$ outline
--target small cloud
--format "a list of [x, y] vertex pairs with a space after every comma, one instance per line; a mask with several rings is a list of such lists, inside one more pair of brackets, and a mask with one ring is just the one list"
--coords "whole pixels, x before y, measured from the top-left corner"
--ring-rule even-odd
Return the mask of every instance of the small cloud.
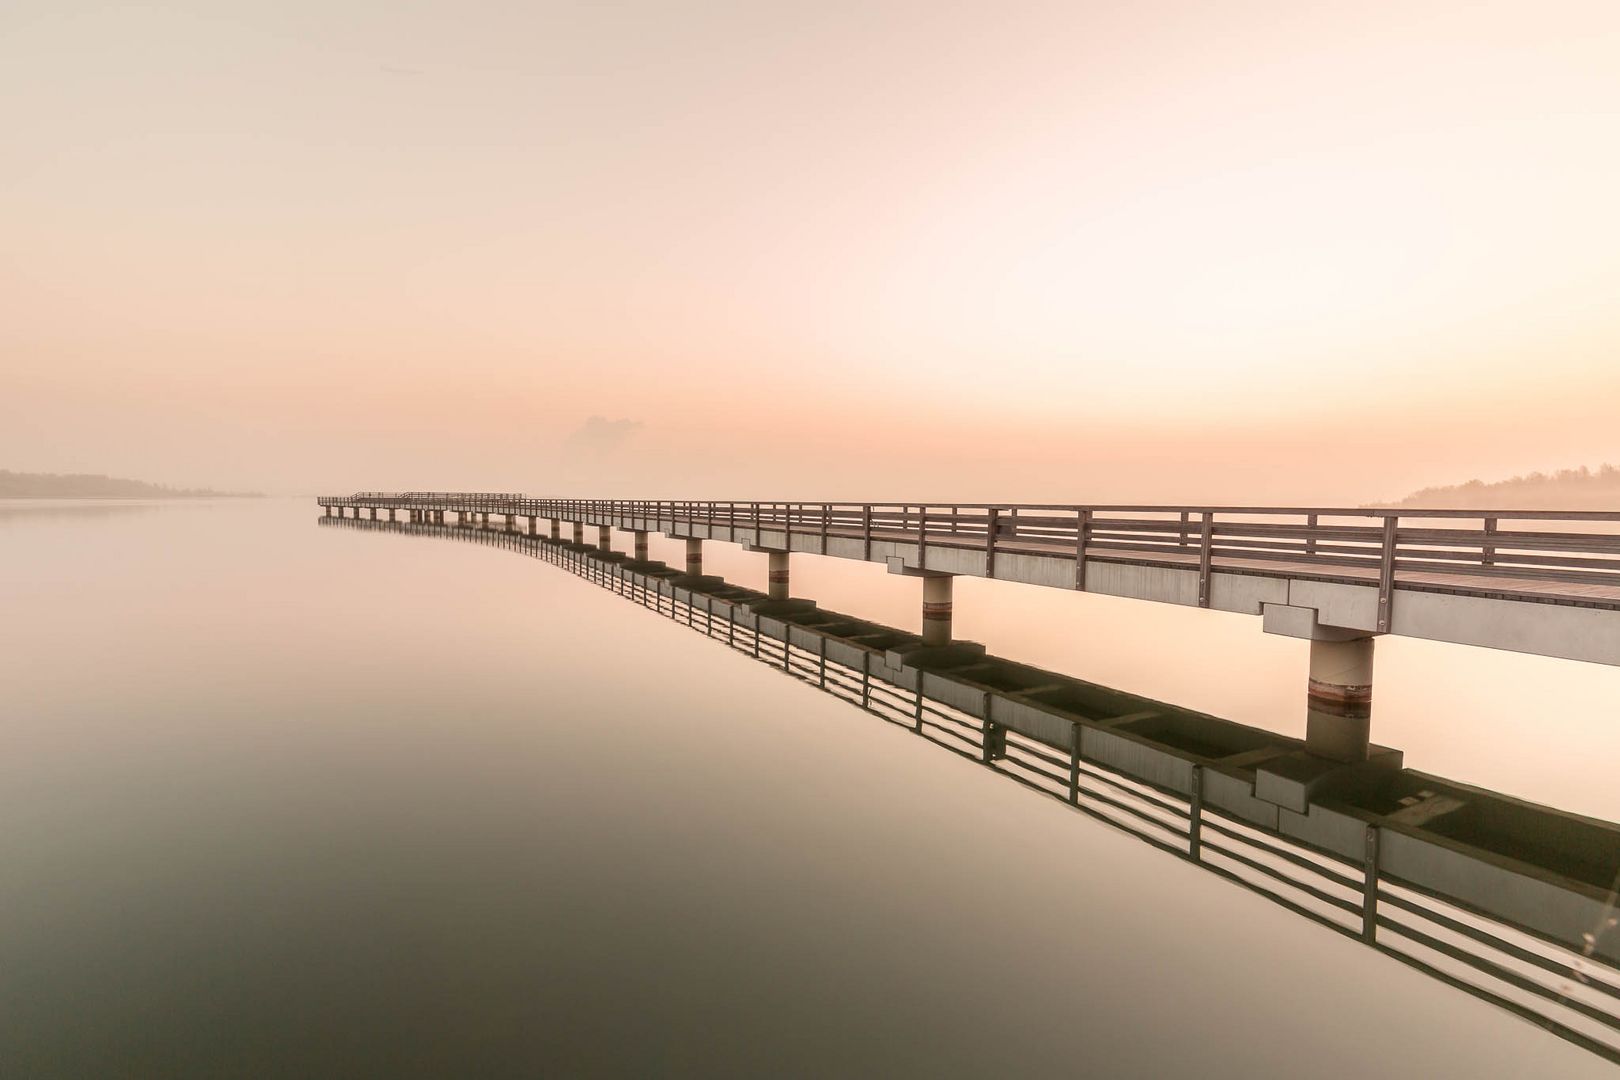
[[563, 440], [562, 447], [565, 453], [585, 457], [598, 458], [608, 455], [626, 443], [643, 425], [640, 421], [628, 419], [610, 420], [600, 416], [592, 416]]

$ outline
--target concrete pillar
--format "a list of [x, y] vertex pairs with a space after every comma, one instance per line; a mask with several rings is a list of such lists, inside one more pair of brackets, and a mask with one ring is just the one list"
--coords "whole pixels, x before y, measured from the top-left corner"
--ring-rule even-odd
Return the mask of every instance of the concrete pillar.
[[685, 563], [686, 573], [691, 576], [701, 576], [703, 572], [703, 541], [699, 538], [685, 538]]
[[584, 522], [576, 521], [572, 523], [572, 542], [577, 545], [584, 545]]
[[770, 551], [768, 555], [767, 595], [769, 600], [784, 600], [789, 598], [790, 581], [789, 576], [789, 553], [785, 551]]
[[1369, 636], [1343, 640], [1311, 640], [1310, 645], [1306, 745], [1308, 753], [1335, 760], [1353, 762], [1367, 760], [1370, 741], [1370, 719], [1373, 675], [1374, 637]]
[[550, 538], [554, 541], [560, 541], [560, 520], [553, 517], [550, 521]]
[[950, 575], [928, 575], [923, 578], [923, 602], [922, 637], [924, 645], [936, 646], [949, 644], [952, 638], [952, 602], [954, 577]]
[[634, 544], [633, 555], [635, 561], [643, 563], [649, 561], [649, 553], [648, 530], [634, 530], [633, 535]]
[[611, 551], [611, 527], [608, 525], [599, 525], [598, 530], [597, 549], [604, 552]]
[[532, 515], [528, 517], [528, 535], [533, 536], [537, 534], [538, 523], [538, 518]]

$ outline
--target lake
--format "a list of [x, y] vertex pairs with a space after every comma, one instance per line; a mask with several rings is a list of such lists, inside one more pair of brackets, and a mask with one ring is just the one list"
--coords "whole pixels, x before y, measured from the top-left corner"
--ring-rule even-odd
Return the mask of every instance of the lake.
[[[555, 567], [490, 547], [319, 528], [312, 498], [158, 503], [0, 502], [0, 1026], [0, 1074], [23, 1077], [931, 1075], [1597, 1077], [1615, 1068], [1545, 1032], [770, 670]], [[1406, 750], [1407, 765], [1600, 817], [1619, 818], [1619, 670], [1393, 638], [1380, 643], [1374, 739]], [[957, 590], [957, 633], [995, 652], [1295, 735], [1303, 729], [1304, 643], [1262, 635], [1255, 619], [965, 579]], [[917, 583], [870, 567], [799, 556], [793, 590], [839, 610], [908, 628], [918, 621]], [[763, 588], [765, 556], [710, 543], [706, 569]], [[653, 557], [677, 561], [677, 545], [654, 536]]]

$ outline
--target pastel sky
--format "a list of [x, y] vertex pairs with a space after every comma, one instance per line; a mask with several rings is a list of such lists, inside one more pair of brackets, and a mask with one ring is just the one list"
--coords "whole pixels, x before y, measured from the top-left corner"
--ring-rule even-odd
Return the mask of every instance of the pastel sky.
[[126, 3], [8, 0], [0, 25], [0, 468], [107, 472], [169, 482], [290, 492], [431, 486], [682, 497], [1341, 502], [1394, 497], [1424, 485], [1620, 458], [1620, 3], [1292, 2], [575, 4], [293, 0]]

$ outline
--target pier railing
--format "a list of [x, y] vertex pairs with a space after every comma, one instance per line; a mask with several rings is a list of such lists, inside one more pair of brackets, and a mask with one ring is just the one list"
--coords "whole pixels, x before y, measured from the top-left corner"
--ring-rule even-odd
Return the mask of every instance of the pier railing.
[[623, 528], [647, 528], [733, 538], [740, 532], [782, 534], [789, 549], [799, 542], [860, 541], [869, 556], [873, 543], [915, 545], [921, 566], [930, 546], [982, 550], [989, 577], [999, 555], [1046, 555], [1073, 559], [1076, 588], [1083, 588], [1087, 561], [1134, 562], [1198, 570], [1200, 607], [1209, 605], [1211, 572], [1271, 574], [1377, 584], [1387, 630], [1388, 594], [1396, 588], [1413, 587], [1597, 606], [1620, 606], [1620, 511], [1455, 510], [1283, 507], [538, 499], [513, 493], [365, 492], [319, 500], [322, 505], [445, 510], [456, 512], [556, 519]]

